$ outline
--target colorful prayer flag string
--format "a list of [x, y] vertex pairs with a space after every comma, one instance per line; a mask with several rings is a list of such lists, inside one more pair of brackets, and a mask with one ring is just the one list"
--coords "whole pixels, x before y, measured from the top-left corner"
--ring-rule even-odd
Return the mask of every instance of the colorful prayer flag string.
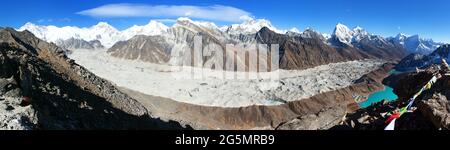
[[415, 100], [423, 91], [431, 89], [432, 85], [437, 82], [437, 77], [435, 76], [433, 76], [426, 85], [425, 85], [415, 94], [413, 96], [410, 100], [409, 98], [409, 103], [398, 111], [393, 112], [385, 122], [389, 124], [385, 127], [385, 130], [394, 130], [395, 124], [395, 120], [401, 117], [404, 113], [408, 112], [408, 110], [411, 110], [411, 106], [412, 106]]

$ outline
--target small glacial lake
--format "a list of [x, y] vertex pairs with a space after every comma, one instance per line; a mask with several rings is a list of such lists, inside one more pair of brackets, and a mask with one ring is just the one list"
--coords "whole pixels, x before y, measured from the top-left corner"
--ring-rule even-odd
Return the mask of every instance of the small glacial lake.
[[[370, 95], [369, 96], [367, 100], [360, 103], [359, 104], [361, 108], [365, 108], [369, 106], [373, 103], [379, 102], [385, 99], [389, 101], [392, 101], [397, 99], [399, 97], [393, 92], [393, 88], [386, 85], [384, 85], [384, 90], [375, 92]], [[401, 73], [395, 70], [391, 70], [389, 73], [390, 74], [396, 74]]]

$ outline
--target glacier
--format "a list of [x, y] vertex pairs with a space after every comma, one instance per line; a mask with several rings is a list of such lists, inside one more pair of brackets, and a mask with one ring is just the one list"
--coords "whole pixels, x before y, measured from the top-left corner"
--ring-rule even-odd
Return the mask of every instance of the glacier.
[[[291, 101], [305, 99], [320, 93], [331, 91], [347, 87], [362, 76], [380, 67], [385, 62], [381, 60], [364, 60], [335, 63], [316, 67], [304, 70], [280, 70], [273, 72], [267, 72], [260, 74], [262, 78], [254, 79], [225, 79], [220, 75], [224, 72], [210, 69], [193, 68], [186, 66], [183, 67], [188, 69], [173, 70], [172, 66], [148, 63], [137, 60], [130, 60], [113, 57], [107, 54], [105, 50], [86, 50], [81, 49], [73, 51], [69, 57], [95, 74], [112, 82], [119, 86], [149, 95], [158, 96], [172, 99], [176, 101], [181, 102], [204, 106], [229, 107], [242, 107], [254, 105], [279, 105]], [[191, 69], [203, 75], [203, 78], [177, 78], [180, 76], [185, 76], [190, 74]], [[274, 73], [280, 76], [276, 81], [272, 79]], [[224, 75], [236, 73], [227, 71]], [[244, 72], [238, 72], [237, 75], [242, 74]]]

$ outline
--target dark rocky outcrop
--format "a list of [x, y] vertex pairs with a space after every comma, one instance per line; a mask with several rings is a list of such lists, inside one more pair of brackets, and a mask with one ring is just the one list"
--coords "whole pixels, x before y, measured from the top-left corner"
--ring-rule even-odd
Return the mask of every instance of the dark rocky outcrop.
[[[0, 68], [2, 69], [0, 73], [0, 113], [7, 116], [1, 119], [0, 128], [4, 127], [7, 129], [139, 129], [182, 128], [179, 124], [173, 123], [167, 123], [155, 118], [138, 102], [121, 92], [111, 83], [93, 74], [66, 57], [64, 49], [59, 48], [55, 44], [45, 42], [35, 37], [29, 31], [18, 32], [10, 28], [0, 29]], [[31, 106], [19, 105], [26, 99], [31, 99]], [[17, 122], [17, 118], [20, 121], [15, 125], [8, 124], [8, 122]]]
[[133, 60], [137, 59], [148, 62], [155, 63], [159, 63], [159, 64], [168, 62], [170, 57], [170, 50], [172, 49], [172, 45], [168, 44], [163, 37], [159, 36], [154, 36], [148, 37], [143, 35], [139, 35], [134, 37], [127, 41], [120, 41], [113, 45], [108, 51], [111, 55], [120, 58], [130, 59]]
[[346, 107], [344, 106], [337, 106], [335, 107], [325, 108], [321, 110], [316, 114], [311, 114], [302, 116], [293, 120], [283, 123], [276, 128], [276, 130], [320, 130], [329, 129], [342, 121], [345, 116], [346, 112]]
[[446, 44], [441, 46], [434, 51], [430, 54], [429, 55], [415, 54], [411, 54], [404, 58], [396, 65], [395, 69], [401, 71], [409, 71], [413, 70], [417, 68], [422, 69], [426, 68], [433, 64], [439, 64], [441, 61], [441, 59], [445, 59], [448, 61], [450, 60], [449, 56], [450, 52], [450, 45]]
[[73, 50], [80, 49], [91, 49], [89, 50], [103, 49], [104, 47], [98, 40], [86, 41], [82, 39], [68, 38], [70, 39], [64, 40], [58, 40], [55, 44], [62, 48], [73, 51]]
[[[372, 104], [372, 105], [363, 109], [358, 110], [352, 113], [347, 114], [344, 121], [329, 129], [336, 130], [382, 130], [386, 127], [387, 123], [384, 121], [389, 117], [390, 113], [402, 106], [406, 105], [405, 103], [393, 102], [389, 102], [385, 100], [380, 102]], [[395, 129], [398, 130], [412, 130], [410, 129], [419, 130], [430, 130], [437, 129], [418, 111], [410, 113], [405, 113], [401, 118], [397, 119]]]
[[439, 129], [450, 130], [450, 101], [448, 97], [450, 96], [450, 81], [449, 70], [445, 69], [447, 65], [444, 62], [441, 66], [437, 65], [432, 65], [424, 70], [419, 70], [415, 72], [404, 73], [396, 84], [394, 91], [399, 97], [396, 101], [390, 102], [385, 101], [374, 104], [372, 106], [359, 110], [354, 113], [348, 114], [343, 124], [335, 127], [336, 129], [340, 128], [357, 129], [382, 129], [387, 125], [385, 122], [391, 112], [407, 105], [409, 99], [423, 87], [433, 76], [437, 76], [438, 80], [429, 90], [425, 90], [422, 94], [417, 97], [413, 105], [416, 108], [415, 111], [406, 113], [397, 120], [395, 128], [401, 130]]

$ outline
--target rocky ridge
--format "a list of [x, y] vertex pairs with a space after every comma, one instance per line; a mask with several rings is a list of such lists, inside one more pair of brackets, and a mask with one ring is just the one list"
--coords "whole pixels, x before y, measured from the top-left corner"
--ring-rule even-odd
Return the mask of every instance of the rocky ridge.
[[444, 60], [450, 61], [450, 46], [449, 44], [445, 44], [439, 47], [431, 53], [427, 55], [417, 54], [418, 53], [411, 54], [402, 59], [396, 66], [396, 69], [400, 71], [409, 71], [417, 69], [415, 68], [423, 69], [428, 67], [434, 64], [439, 64], [441, 61], [441, 59], [446, 59]]
[[433, 130], [437, 129], [446, 130], [450, 129], [450, 109], [449, 111], [450, 101], [448, 100], [450, 83], [450, 76], [447, 75], [450, 70], [447, 65], [432, 65], [423, 70], [419, 70], [412, 72], [403, 73], [400, 77], [399, 81], [395, 84], [394, 91], [399, 97], [396, 101], [390, 102], [384, 101], [376, 103], [369, 107], [357, 111], [353, 113], [349, 113], [343, 123], [334, 127], [336, 129], [381, 130], [387, 125], [385, 122], [391, 112], [407, 105], [409, 98], [411, 97], [417, 92], [435, 75], [441, 76], [434, 85], [430, 89], [423, 92], [417, 97], [413, 106], [415, 111], [406, 113], [397, 120], [395, 126], [395, 130]]
[[[147, 129], [170, 128], [182, 128], [179, 124], [172, 122], [166, 122], [153, 118], [152, 114], [145, 109], [140, 103], [121, 92], [111, 83], [96, 76], [66, 57], [64, 49], [58, 47], [54, 44], [45, 42], [37, 38], [31, 33], [27, 31], [18, 32], [10, 28], [0, 29], [0, 67], [2, 71], [0, 74], [0, 102], [1, 120], [0, 128], [5, 129]], [[31, 99], [31, 105], [27, 106], [23, 106], [23, 99]]]
[[62, 48], [73, 51], [73, 50], [82, 49], [88, 49], [92, 50], [103, 49], [104, 47], [98, 40], [86, 41], [82, 39], [81, 39], [69, 38], [71, 39], [63, 40], [57, 40], [55, 44]]

